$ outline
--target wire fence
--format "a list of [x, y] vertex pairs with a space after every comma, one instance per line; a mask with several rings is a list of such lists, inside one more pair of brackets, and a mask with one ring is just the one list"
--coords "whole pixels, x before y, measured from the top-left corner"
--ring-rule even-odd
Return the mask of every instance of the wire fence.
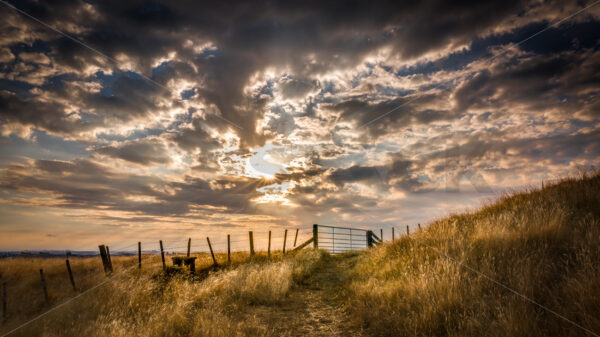
[[[319, 248], [335, 254], [364, 249], [368, 247], [366, 236], [367, 230], [357, 228], [314, 225], [287, 229], [249, 231], [248, 233], [224, 234], [219, 237], [193, 236], [172, 240], [159, 240], [132, 242], [120, 242], [111, 248], [107, 245], [101, 245], [99, 254], [86, 251], [86, 255], [71, 255], [72, 250], [65, 251], [66, 269], [75, 295], [52, 307], [29, 321], [2, 335], [7, 336], [21, 328], [99, 287], [109, 282], [126, 272], [140, 267], [149, 268], [162, 264], [164, 266], [171, 263], [165, 256], [174, 257], [179, 255], [192, 256], [215, 254], [223, 262], [225, 254], [240, 253], [264, 255], [273, 253], [280, 254], [288, 252], [297, 248], [303, 248], [318, 235], [320, 239]], [[7, 283], [6, 281], [3, 284], [3, 307], [2, 316], [5, 323], [9, 318], [10, 308], [7, 304], [7, 297], [19, 293], [16, 288], [20, 285], [15, 281]], [[83, 271], [84, 266], [77, 262], [82, 257], [92, 258], [99, 255], [106, 274], [106, 278], [94, 284], [89, 284], [92, 279], [97, 279], [102, 270], [95, 267], [86, 266]], [[44, 306], [48, 306], [58, 298], [48, 299], [48, 289], [52, 292], [53, 278], [57, 277], [55, 272], [49, 273], [44, 279], [43, 268], [40, 268], [41, 279], [39, 284], [43, 287], [45, 296]], [[131, 256], [132, 260], [119, 260], [118, 266], [120, 270], [114, 273], [111, 259], [118, 256]], [[36, 283], [32, 273], [30, 283]], [[102, 256], [104, 248], [106, 256], [106, 262]], [[82, 274], [86, 275], [90, 279], [84, 280]], [[104, 264], [110, 262], [110, 269]], [[5, 275], [3, 280], [10, 280]], [[134, 263], [138, 256], [138, 264]], [[54, 257], [60, 258], [60, 254]]]

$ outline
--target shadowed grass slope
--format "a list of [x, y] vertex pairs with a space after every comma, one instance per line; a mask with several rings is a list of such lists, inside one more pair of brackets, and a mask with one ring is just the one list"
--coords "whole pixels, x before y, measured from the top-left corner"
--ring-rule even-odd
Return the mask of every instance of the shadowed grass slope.
[[348, 311], [371, 335], [390, 336], [593, 336], [584, 330], [531, 303], [461, 265], [466, 265], [492, 278], [595, 333], [600, 333], [600, 175], [596, 174], [578, 179], [567, 179], [545, 188], [507, 195], [475, 212], [453, 216], [433, 222], [425, 229], [405, 238], [371, 250], [360, 258], [349, 277], [346, 294]]

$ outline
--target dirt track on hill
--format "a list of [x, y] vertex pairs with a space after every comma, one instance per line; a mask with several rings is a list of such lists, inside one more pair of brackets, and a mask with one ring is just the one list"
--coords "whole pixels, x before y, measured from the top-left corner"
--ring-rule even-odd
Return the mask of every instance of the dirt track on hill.
[[264, 323], [270, 333], [275, 336], [365, 336], [360, 327], [354, 326], [344, 311], [340, 296], [343, 285], [347, 278], [348, 271], [356, 261], [357, 255], [351, 256], [337, 256], [326, 258], [325, 262], [307, 279], [300, 285], [295, 287], [284, 302], [279, 305], [267, 306], [256, 306], [252, 313], [253, 318]]

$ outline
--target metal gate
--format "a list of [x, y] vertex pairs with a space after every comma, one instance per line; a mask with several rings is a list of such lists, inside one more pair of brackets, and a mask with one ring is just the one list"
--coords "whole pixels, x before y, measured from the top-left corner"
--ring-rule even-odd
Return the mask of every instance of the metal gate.
[[314, 224], [313, 227], [313, 235], [314, 247], [317, 248], [326, 250], [333, 254], [337, 254], [366, 249], [381, 241], [379, 238], [374, 235], [372, 231], [363, 229], [344, 227], [321, 225]]

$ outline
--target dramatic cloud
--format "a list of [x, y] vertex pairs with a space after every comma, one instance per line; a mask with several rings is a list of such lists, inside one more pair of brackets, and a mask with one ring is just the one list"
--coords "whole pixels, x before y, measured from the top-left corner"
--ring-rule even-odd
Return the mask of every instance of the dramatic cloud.
[[[524, 186], [596, 166], [600, 157], [600, 5], [591, 7], [565, 21], [559, 21], [593, 2], [551, 1], [379, 2], [217, 2], [77, 1], [68, 0], [49, 3], [33, 1], [9, 2], [45, 24], [34, 21], [6, 4], [0, 5], [0, 154], [0, 208], [17, 207], [0, 225], [15, 232], [27, 230], [34, 213], [52, 212], [55, 225], [75, 217], [92, 225], [142, 232], [156, 223], [169, 228], [224, 228], [244, 230], [255, 227], [336, 223], [360, 226], [375, 223], [387, 225], [428, 220], [442, 212], [473, 205], [506, 188]], [[54, 239], [62, 238], [59, 230], [51, 230]]]
[[167, 149], [162, 142], [146, 140], [144, 141], [139, 141], [128, 143], [118, 147], [112, 146], [108, 146], [97, 148], [95, 151], [99, 153], [131, 162], [145, 165], [154, 164], [165, 164], [170, 162], [170, 159], [168, 155]]

